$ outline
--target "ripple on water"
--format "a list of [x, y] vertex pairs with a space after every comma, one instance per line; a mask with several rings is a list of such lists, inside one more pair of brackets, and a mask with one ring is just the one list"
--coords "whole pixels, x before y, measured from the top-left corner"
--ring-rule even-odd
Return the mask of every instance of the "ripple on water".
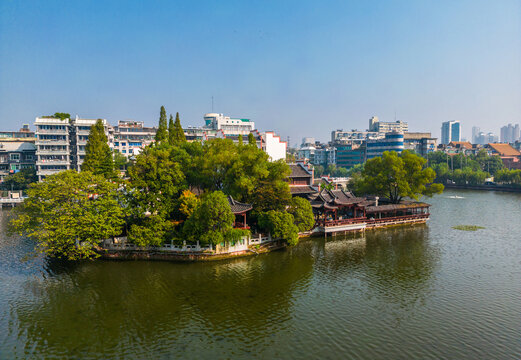
[[[32, 242], [23, 239], [3, 237], [0, 242], [0, 328], [8, 330], [0, 333], [0, 358], [24, 357], [130, 358], [319, 358], [396, 359], [411, 358], [432, 359], [521, 358], [519, 343], [521, 311], [521, 244], [519, 240], [521, 211], [519, 194], [503, 194], [449, 191], [444, 196], [460, 196], [464, 199], [432, 198], [432, 218], [428, 225], [329, 238], [304, 241], [295, 248], [259, 256], [214, 263], [179, 264], [164, 262], [88, 262], [77, 264], [50, 262], [40, 258], [30, 262], [19, 261], [32, 249]], [[451, 227], [459, 224], [475, 224], [486, 228], [475, 232], [456, 231]]]

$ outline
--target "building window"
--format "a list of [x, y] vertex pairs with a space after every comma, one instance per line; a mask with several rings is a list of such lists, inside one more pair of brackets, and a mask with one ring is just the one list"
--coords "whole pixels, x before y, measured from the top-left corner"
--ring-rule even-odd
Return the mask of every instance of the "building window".
[[10, 160], [15, 161], [19, 161], [20, 159], [20, 154], [18, 153], [14, 153], [10, 154]]

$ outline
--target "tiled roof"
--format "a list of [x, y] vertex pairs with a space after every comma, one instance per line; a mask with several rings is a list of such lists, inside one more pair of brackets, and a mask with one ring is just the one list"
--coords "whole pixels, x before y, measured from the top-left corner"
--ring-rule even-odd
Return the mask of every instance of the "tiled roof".
[[327, 208], [336, 208], [337, 206], [346, 205], [359, 204], [363, 203], [367, 199], [356, 197], [351, 193], [342, 189], [336, 190], [324, 190], [320, 191], [314, 199], [312, 199], [312, 206], [317, 207], [323, 206]]
[[290, 173], [289, 177], [311, 177], [312, 175], [311, 171], [308, 170], [304, 165], [299, 163], [300, 164], [290, 164], [289, 166], [291, 170], [291, 175]]
[[366, 209], [366, 213], [370, 213], [390, 211], [408, 209], [423, 207], [430, 207], [430, 204], [418, 202], [403, 202], [405, 203], [395, 204], [388, 204], [376, 206], [367, 206]]
[[309, 194], [316, 193], [318, 190], [315, 188], [309, 185], [301, 186], [303, 185], [299, 185], [295, 186], [290, 186], [290, 191], [292, 195], [297, 194]]
[[461, 148], [472, 149], [472, 145], [470, 142], [466, 141], [453, 141], [448, 145], [450, 145]]
[[36, 147], [34, 143], [35, 142], [20, 142], [16, 141], [16, 142], [7, 141], [5, 142], [0, 142], [0, 151], [13, 152], [34, 151], [36, 151]]
[[252, 210], [252, 205], [239, 202], [235, 200], [234, 200], [232, 196], [228, 196], [228, 200], [232, 211], [235, 214], [244, 213], [244, 212]]
[[492, 148], [495, 151], [501, 156], [520, 156], [521, 154], [520, 152], [508, 144], [493, 143], [489, 143], [488, 146]]

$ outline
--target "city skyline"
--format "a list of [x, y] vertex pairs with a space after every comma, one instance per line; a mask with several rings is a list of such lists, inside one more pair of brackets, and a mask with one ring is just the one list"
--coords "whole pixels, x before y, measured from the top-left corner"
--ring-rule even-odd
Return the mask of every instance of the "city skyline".
[[164, 2], [146, 6], [138, 2], [90, 3], [28, 2], [1, 2], [0, 8], [0, 126], [6, 130], [17, 130], [23, 122], [31, 124], [36, 117], [62, 111], [88, 118], [101, 117], [113, 122], [130, 119], [156, 125], [161, 104], [170, 112], [180, 112], [183, 125], [200, 125], [205, 114], [212, 111], [253, 119], [261, 130], [274, 130], [293, 144], [306, 135], [326, 140], [333, 129], [365, 129], [369, 118], [376, 115], [383, 121], [403, 120], [409, 123], [411, 131], [429, 131], [439, 139], [441, 122], [460, 120], [463, 138], [470, 139], [472, 126], [496, 133], [507, 123], [521, 123], [521, 41], [518, 35], [521, 28], [521, 5], [515, 1], [505, 1], [498, 4], [471, 1], [434, 3], [378, 2], [367, 4], [338, 2], [326, 7], [316, 7], [312, 2], [286, 3], [223, 3], [173, 4]]

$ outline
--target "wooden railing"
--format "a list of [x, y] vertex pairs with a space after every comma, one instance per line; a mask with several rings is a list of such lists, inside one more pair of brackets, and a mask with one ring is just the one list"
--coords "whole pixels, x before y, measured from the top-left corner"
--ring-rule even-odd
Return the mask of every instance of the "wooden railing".
[[428, 218], [430, 214], [429, 213], [425, 214], [418, 214], [398, 216], [389, 217], [381, 218], [374, 218], [374, 219], [363, 217], [365, 218], [355, 218], [335, 220], [319, 220], [316, 222], [316, 226], [326, 226], [324, 227], [347, 225], [352, 224], [367, 223], [368, 225], [382, 223], [399, 221], [414, 220], [424, 219]]
[[368, 222], [366, 218], [349, 218], [351, 219], [330, 220], [318, 220], [316, 224], [316, 226], [327, 226], [325, 227], [332, 226], [336, 226], [352, 224], [356, 224]]
[[372, 219], [370, 218], [366, 220], [367, 224], [374, 224], [404, 220], [409, 220], [424, 219], [428, 218], [430, 214], [428, 213], [426, 214], [418, 214], [399, 216], [380, 218], [376, 218]]

